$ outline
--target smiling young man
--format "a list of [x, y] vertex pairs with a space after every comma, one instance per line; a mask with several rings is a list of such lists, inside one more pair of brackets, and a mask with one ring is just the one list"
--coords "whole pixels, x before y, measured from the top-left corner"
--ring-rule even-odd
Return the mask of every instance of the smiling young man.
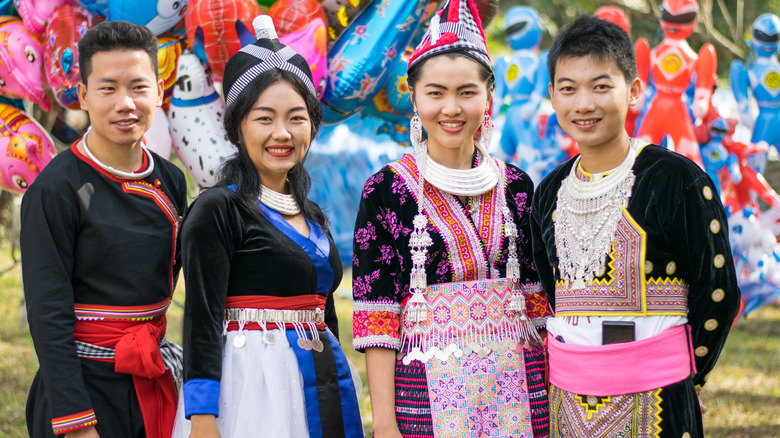
[[641, 93], [633, 49], [628, 35], [618, 27], [595, 17], [580, 17], [560, 32], [549, 53], [550, 95], [561, 127], [579, 144], [581, 154], [553, 171], [540, 185], [534, 195], [531, 222], [535, 264], [556, 315], [547, 321], [550, 370], [550, 405], [551, 437], [702, 437], [702, 406], [697, 397], [720, 353], [739, 304], [739, 294], [728, 238], [726, 217], [713, 182], [696, 164], [681, 155], [631, 139], [623, 128], [628, 108]]
[[173, 373], [180, 369], [181, 348], [165, 341], [166, 312], [178, 272], [176, 242], [180, 214], [186, 206], [186, 182], [182, 171], [144, 147], [143, 134], [151, 125], [155, 108], [162, 103], [162, 82], [158, 77], [156, 37], [145, 27], [116, 21], [102, 23], [88, 31], [78, 45], [82, 80], [77, 89], [81, 106], [90, 115], [91, 127], [81, 140], [52, 160], [23, 197], [21, 237], [23, 276], [30, 329], [40, 366], [31, 388], [27, 405], [27, 424], [30, 437], [50, 437], [63, 434], [67, 437], [170, 437], [177, 399]]

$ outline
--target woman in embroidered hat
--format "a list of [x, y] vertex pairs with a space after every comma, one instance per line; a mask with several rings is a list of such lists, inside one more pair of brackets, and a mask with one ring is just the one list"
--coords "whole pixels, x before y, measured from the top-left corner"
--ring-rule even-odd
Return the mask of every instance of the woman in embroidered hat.
[[544, 326], [548, 305], [531, 260], [528, 212], [534, 185], [524, 172], [487, 155], [491, 125], [489, 111], [494, 79], [484, 37], [474, 1], [451, 0], [438, 12], [409, 62], [408, 79], [416, 112], [410, 128], [414, 151], [376, 173], [365, 184], [356, 222], [353, 267], [354, 321], [354, 347], [365, 352], [375, 437], [439, 437], [462, 436], [538, 437], [548, 435], [547, 400], [544, 382], [545, 354], [537, 331]]
[[332, 293], [342, 279], [342, 269], [336, 248], [327, 230], [327, 220], [318, 206], [307, 198], [311, 178], [302, 164], [323, 117], [308, 65], [301, 56], [278, 41], [270, 17], [262, 16], [254, 19], [258, 42], [245, 47], [227, 62], [224, 79], [226, 103], [225, 128], [229, 138], [239, 151], [223, 165], [216, 185], [195, 199], [182, 223], [182, 258], [187, 291], [184, 322], [184, 382], [173, 436], [178, 437], [362, 437], [363, 433], [353, 377], [338, 340], [338, 329]]

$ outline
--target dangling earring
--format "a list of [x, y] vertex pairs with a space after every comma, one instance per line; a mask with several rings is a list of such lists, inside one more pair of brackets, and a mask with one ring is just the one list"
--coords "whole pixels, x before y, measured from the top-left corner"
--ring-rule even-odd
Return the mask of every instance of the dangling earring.
[[490, 115], [489, 110], [486, 110], [485, 114], [481, 128], [481, 139], [484, 147], [486, 151], [490, 150], [493, 128], [493, 124], [492, 119]]
[[418, 114], [416, 109], [410, 123], [410, 138], [414, 151], [418, 152], [424, 147], [423, 143], [422, 132], [422, 126], [421, 121]]

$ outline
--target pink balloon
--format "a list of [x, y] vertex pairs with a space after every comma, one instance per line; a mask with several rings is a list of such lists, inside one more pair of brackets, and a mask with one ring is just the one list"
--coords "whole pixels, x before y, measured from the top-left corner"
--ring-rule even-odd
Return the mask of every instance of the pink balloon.
[[292, 48], [306, 60], [311, 70], [314, 84], [317, 89], [317, 97], [321, 96], [325, 89], [327, 73], [327, 48], [328, 38], [326, 25], [322, 19], [318, 17], [309, 22], [304, 28], [279, 37], [279, 41]]
[[52, 140], [47, 132], [33, 119], [25, 113], [10, 105], [0, 104], [0, 148], [3, 152], [0, 156], [0, 189], [23, 193], [34, 180], [40, 172], [51, 160], [56, 152]]
[[34, 33], [39, 35], [44, 33], [47, 23], [56, 10], [68, 4], [73, 4], [72, 0], [15, 0], [16, 8], [24, 23], [27, 28]]
[[38, 36], [25, 28], [21, 20], [14, 17], [0, 17], [0, 94], [7, 97], [28, 99], [39, 105], [46, 111], [51, 110], [51, 102], [46, 94], [43, 64], [44, 58], [42, 45]]

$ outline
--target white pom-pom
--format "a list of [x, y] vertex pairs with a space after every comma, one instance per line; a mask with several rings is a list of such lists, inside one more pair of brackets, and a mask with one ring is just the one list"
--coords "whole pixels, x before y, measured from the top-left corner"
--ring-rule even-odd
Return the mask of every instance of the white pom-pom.
[[276, 33], [273, 21], [271, 17], [267, 15], [260, 15], [255, 17], [252, 23], [255, 31], [256, 39], [278, 39], [277, 33]]

